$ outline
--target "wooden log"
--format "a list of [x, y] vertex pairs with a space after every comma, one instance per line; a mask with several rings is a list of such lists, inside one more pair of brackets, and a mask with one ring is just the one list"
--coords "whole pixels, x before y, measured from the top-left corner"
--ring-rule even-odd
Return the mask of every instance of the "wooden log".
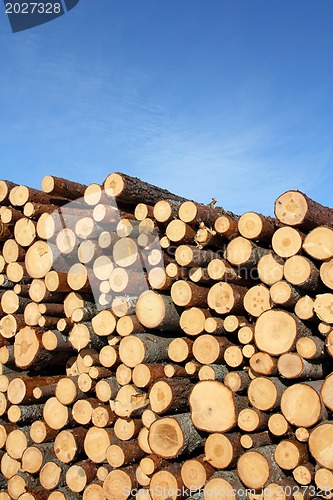
[[316, 379], [322, 379], [324, 375], [324, 371], [322, 365], [309, 362], [301, 357], [299, 354], [293, 353], [285, 353], [279, 357], [277, 365], [278, 370], [281, 376], [287, 379], [303, 378]]
[[315, 472], [314, 477], [314, 481], [321, 494], [324, 498], [331, 498], [332, 496], [333, 484], [333, 472], [325, 468], [320, 468]]
[[213, 495], [216, 491], [223, 498], [230, 498], [234, 497], [238, 499], [244, 498], [244, 492], [245, 490], [238, 477], [236, 471], [219, 471], [214, 474], [206, 484], [203, 491], [203, 497], [198, 496], [195, 500], [200, 500], [200, 498], [207, 498]]
[[333, 470], [333, 459], [332, 455], [330, 451], [330, 444], [332, 439], [333, 427], [332, 423], [328, 421], [316, 426], [310, 433], [309, 442], [309, 450], [311, 454], [318, 463], [323, 467], [325, 467], [330, 470]]
[[199, 369], [198, 376], [199, 380], [217, 380], [223, 382], [228, 374], [230, 372], [229, 371], [225, 366], [217, 364], [212, 364], [208, 365], [204, 365]]
[[119, 172], [115, 172], [107, 176], [103, 184], [103, 187], [107, 196], [111, 198], [115, 197], [118, 200], [134, 205], [141, 203], [145, 203], [151, 205], [155, 205], [159, 200], [163, 199], [179, 201], [186, 201], [182, 198], [173, 194], [166, 190], [159, 188], [141, 180]]
[[333, 409], [333, 391], [332, 393], [333, 385], [333, 375], [331, 372], [325, 379], [321, 387], [320, 392], [321, 397], [323, 402], [326, 407], [327, 408], [332, 411]]
[[212, 317], [208, 317], [205, 321], [204, 326], [206, 332], [209, 333], [216, 335], [225, 335], [226, 331], [224, 327], [224, 321], [223, 319], [218, 317], [216, 318]]
[[275, 214], [278, 220], [284, 224], [302, 228], [307, 231], [312, 229], [320, 225], [332, 226], [333, 222], [332, 210], [312, 200], [303, 193], [299, 191], [287, 191], [277, 198], [275, 205]]
[[119, 335], [123, 337], [133, 334], [138, 333], [145, 333], [146, 330], [144, 326], [140, 323], [138, 319], [135, 315], [130, 315], [132, 316], [122, 316], [122, 317], [118, 319], [116, 326], [116, 330]]
[[49, 271], [50, 271], [54, 261], [53, 253], [52, 249], [50, 245], [44, 241], [37, 241], [31, 245], [27, 251], [25, 259], [25, 263], [27, 271], [32, 278], [44, 278]]
[[60, 332], [56, 330], [49, 330], [44, 332], [42, 336], [42, 343], [44, 348], [49, 351], [73, 351], [73, 347], [69, 342], [68, 337], [64, 335]]
[[283, 394], [285, 389], [285, 385], [276, 377], [257, 377], [251, 381], [248, 390], [248, 398], [250, 403], [257, 409], [262, 411], [266, 411], [274, 409], [279, 407], [281, 400]]
[[308, 295], [303, 295], [303, 296], [299, 298], [295, 305], [294, 309], [295, 313], [301, 320], [306, 321], [311, 321], [316, 320], [316, 316], [314, 310], [314, 300]]
[[274, 453], [277, 446], [269, 445], [270, 446], [265, 446], [252, 451], [246, 452], [241, 456], [237, 464], [237, 472], [240, 479], [245, 486], [257, 490], [278, 479], [283, 476], [283, 472], [274, 460]]
[[243, 302], [247, 289], [243, 287], [222, 282], [220, 282], [213, 285], [209, 290], [207, 298], [208, 306], [219, 314], [227, 314], [231, 312], [235, 314], [243, 313], [244, 309]]
[[24, 260], [25, 256], [25, 249], [21, 246], [19, 245], [15, 239], [9, 239], [4, 243], [2, 251], [5, 260], [8, 264], [10, 263], [17, 262], [21, 262]]
[[[20, 470], [21, 466], [21, 462], [13, 458], [6, 452], [7, 453], [4, 453], [1, 459], [1, 472], [4, 478], [8, 480], [12, 477]], [[9, 495], [6, 497], [1, 498], [0, 496], [1, 500], [7, 499], [10, 500], [11, 497]]]
[[124, 364], [121, 364], [117, 367], [116, 372], [116, 378], [119, 384], [122, 386], [129, 384], [132, 382], [132, 369]]
[[122, 338], [119, 349], [119, 355], [122, 362], [131, 368], [133, 368], [141, 363], [154, 363], [166, 360], [168, 359], [168, 348], [173, 339], [174, 338], [164, 338], [149, 334], [138, 334]]
[[100, 401], [105, 402], [109, 401], [110, 399], [114, 399], [116, 395], [120, 388], [120, 386], [114, 376], [111, 376], [111, 377], [104, 379], [98, 381], [95, 387], [96, 395]]
[[151, 409], [157, 414], [176, 413], [182, 412], [186, 410], [188, 405], [188, 396], [194, 385], [187, 379], [181, 378], [174, 378], [170, 380], [158, 380], [149, 388], [149, 397]]
[[287, 281], [293, 285], [295, 285], [304, 290], [309, 290], [313, 292], [317, 290], [319, 283], [319, 272], [317, 268], [313, 262], [305, 257], [300, 255], [296, 255], [287, 259], [284, 265], [284, 276]]
[[236, 395], [222, 383], [214, 380], [215, 381], [201, 381], [195, 385], [190, 395], [189, 401], [193, 423], [196, 428], [202, 430], [209, 432], [225, 432], [234, 428], [237, 423], [237, 416], [240, 410], [246, 405], [246, 401], [243, 397]]
[[299, 291], [286, 281], [281, 280], [277, 282], [272, 285], [269, 292], [271, 299], [274, 303], [281, 307], [290, 308], [295, 306], [295, 305], [301, 297]]
[[238, 271], [238, 270], [232, 267], [227, 261], [220, 258], [213, 258], [209, 263], [207, 268], [207, 272], [210, 278], [215, 281], [224, 281], [232, 284], [244, 286], [248, 285], [249, 281], [244, 278]]
[[235, 466], [238, 458], [243, 452], [240, 441], [240, 435], [237, 433], [231, 433], [227, 434], [221, 433], [212, 433], [207, 438], [205, 442], [205, 455], [204, 460], [217, 469], [226, 469]]
[[57, 384], [55, 383], [49, 385], [40, 387], [38, 386], [33, 389], [33, 395], [35, 399], [35, 401], [39, 403], [43, 403], [47, 401], [49, 398], [54, 396], [56, 391]]
[[221, 214], [221, 210], [217, 208], [208, 205], [204, 205], [190, 201], [185, 201], [180, 205], [179, 210], [179, 218], [184, 222], [194, 225], [198, 225], [203, 222], [209, 226], [213, 226], [216, 220]]
[[215, 220], [214, 227], [217, 233], [227, 238], [227, 239], [231, 239], [233, 237], [238, 234], [238, 223], [239, 217], [237, 216], [232, 216], [228, 214], [225, 214], [220, 216]]
[[32, 444], [29, 434], [29, 427], [23, 427], [21, 428], [17, 428], [9, 432], [7, 436], [5, 447], [7, 452], [13, 459], [20, 460], [26, 448]]
[[273, 356], [277, 356], [292, 350], [295, 347], [297, 339], [302, 336], [307, 336], [311, 335], [311, 331], [300, 321], [298, 317], [286, 311], [280, 310], [270, 310], [265, 312], [256, 320], [254, 339], [258, 349]]
[[100, 185], [95, 183], [90, 183], [85, 190], [83, 198], [86, 205], [90, 206], [94, 206], [101, 202], [102, 201], [106, 201], [106, 197], [104, 193], [104, 191]]
[[333, 298], [333, 294], [329, 293], [324, 293], [316, 296], [313, 306], [315, 312], [317, 316], [320, 320], [330, 324], [333, 323], [333, 315], [331, 311], [332, 304]]
[[114, 432], [117, 438], [122, 441], [127, 441], [136, 438], [141, 430], [144, 423], [143, 418], [144, 413], [150, 410], [145, 410], [142, 415], [142, 419], [137, 419], [117, 418], [114, 425]]
[[58, 364], [60, 360], [64, 361], [65, 352], [57, 351], [52, 353], [42, 348], [42, 335], [34, 329], [27, 326], [19, 331], [15, 336], [14, 349], [15, 362], [17, 367], [21, 369], [33, 368], [36, 372], [48, 366], [53, 365], [53, 366]]
[[206, 247], [215, 247], [219, 248], [223, 247], [225, 241], [221, 236], [217, 234], [215, 230], [210, 227], [207, 227], [204, 223], [200, 223], [200, 224], [194, 239], [200, 249]]
[[175, 259], [178, 265], [180, 266], [192, 268], [200, 266], [201, 267], [205, 267], [210, 263], [213, 258], [218, 259], [218, 254], [210, 250], [202, 250], [196, 246], [186, 245], [182, 244], [177, 247], [175, 253]]
[[262, 313], [272, 308], [271, 300], [270, 291], [265, 285], [260, 284], [254, 286], [247, 291], [243, 299], [244, 308], [250, 316], [257, 317]]
[[301, 253], [303, 241], [306, 236], [298, 230], [292, 227], [285, 226], [277, 229], [274, 233], [272, 239], [272, 247], [275, 253], [281, 257], [288, 258], [297, 254]]
[[107, 454], [107, 450], [114, 440], [114, 432], [112, 428], [106, 428], [90, 427], [87, 432], [84, 441], [84, 449], [86, 454], [93, 462], [97, 463], [101, 463], [106, 461]]
[[27, 473], [19, 471], [8, 480], [7, 489], [8, 493], [10, 497], [16, 499], [20, 497], [26, 493], [29, 487], [35, 489], [38, 485], [38, 480]]
[[87, 186], [65, 179], [53, 176], [48, 175], [43, 178], [42, 183], [42, 190], [43, 192], [53, 196], [57, 196], [73, 200], [83, 197]]
[[197, 307], [207, 307], [207, 301], [208, 289], [197, 285], [193, 283], [182, 280], [178, 280], [172, 285], [171, 290], [171, 297], [173, 301], [177, 306], [188, 307], [196, 306]]
[[31, 219], [25, 218], [20, 218], [15, 224], [14, 229], [14, 233], [15, 239], [20, 246], [25, 247], [29, 247], [34, 241], [36, 237], [36, 228], [35, 224]]
[[145, 203], [138, 203], [135, 208], [134, 213], [135, 218], [140, 221], [141, 221], [148, 217], [154, 217], [153, 214], [153, 206], [151, 206]]
[[298, 466], [308, 461], [308, 455], [307, 446], [301, 443], [294, 439], [289, 439], [287, 440], [283, 440], [279, 442], [275, 450], [274, 457], [276, 462], [282, 469], [287, 470], [293, 470]]
[[197, 337], [194, 342], [192, 350], [195, 358], [199, 363], [206, 364], [216, 363], [220, 362], [224, 359], [224, 355], [226, 348], [230, 346], [230, 343], [226, 337], [216, 337], [208, 334], [204, 334]]
[[74, 403], [72, 411], [73, 418], [77, 424], [82, 425], [89, 425], [91, 421], [92, 413], [94, 408], [97, 408], [100, 403], [97, 398], [89, 398], [85, 399], [80, 399]]
[[118, 392], [115, 400], [110, 401], [110, 405], [111, 409], [115, 412], [117, 416], [122, 417], [134, 417], [142, 415], [143, 410], [148, 406], [149, 400], [146, 393], [135, 387], [134, 385], [128, 384], [120, 388]]
[[163, 223], [167, 223], [176, 218], [177, 218], [179, 206], [183, 203], [180, 201], [164, 199], [161, 199], [154, 205], [153, 210], [153, 216], [158, 222]]
[[202, 447], [203, 439], [193, 425], [190, 414], [186, 413], [169, 417], [164, 417], [153, 422], [149, 428], [148, 441], [152, 452], [161, 457], [169, 459], [181, 456], [195, 451]]
[[246, 371], [231, 371], [225, 375], [224, 384], [233, 392], [241, 392], [247, 389], [249, 385], [250, 381], [250, 379]]
[[303, 244], [303, 248], [308, 255], [314, 259], [323, 261], [327, 261], [333, 257], [333, 232], [331, 228], [322, 226], [318, 226], [311, 231], [306, 236]]
[[53, 429], [59, 430], [67, 426], [73, 425], [73, 421], [71, 409], [64, 405], [55, 397], [50, 397], [52, 398], [48, 399], [44, 406], [43, 417], [47, 425]]
[[197, 458], [185, 461], [181, 468], [181, 475], [184, 485], [192, 491], [199, 490], [204, 486], [209, 479], [215, 472], [214, 468], [208, 463], [206, 461], [204, 456], [202, 456]]
[[[297, 351], [300, 356], [305, 359], [315, 360], [319, 359], [323, 357], [325, 352], [325, 345], [323, 341], [317, 337], [303, 337], [297, 340], [296, 347]], [[314, 375], [310, 378], [316, 378]]]
[[171, 242], [185, 244], [189, 243], [193, 243], [196, 234], [195, 230], [184, 222], [178, 219], [170, 221], [167, 226], [166, 231], [166, 235]]
[[308, 462], [307, 463], [297, 466], [292, 472], [294, 478], [297, 483], [303, 486], [309, 485], [311, 482], [314, 476], [314, 465]]
[[237, 266], [241, 266], [248, 269], [253, 269], [251, 268], [256, 267], [260, 259], [265, 255], [269, 253], [269, 250], [257, 246], [251, 241], [240, 236], [231, 240], [228, 244], [226, 250], [226, 258], [232, 265]]
[[195, 283], [200, 283], [204, 285], [208, 285], [212, 284], [212, 280], [210, 277], [206, 268], [198, 267], [194, 267], [196, 268], [191, 268], [189, 271], [189, 276], [188, 274], [189, 279]]
[[137, 387], [144, 388], [149, 387], [154, 381], [154, 380], [164, 376], [164, 364], [144, 364], [142, 363], [135, 366], [133, 370], [132, 378], [133, 382]]
[[256, 352], [250, 359], [250, 367], [253, 372], [260, 375], [266, 375], [268, 376], [277, 374], [277, 360], [268, 354], [263, 352]]
[[57, 386], [55, 391], [55, 395], [59, 402], [66, 406], [72, 404], [76, 401], [84, 396], [82, 391], [80, 389], [78, 383], [78, 377], [63, 377], [58, 381]]
[[[136, 306], [138, 301], [138, 297], [125, 294], [125, 295], [121, 296], [117, 296], [112, 300], [111, 305], [111, 309], [114, 315], [118, 318], [128, 315], [133, 315], [136, 311]], [[106, 302], [100, 301], [100, 304], [105, 307], [109, 305], [110, 300], [113, 298], [111, 294], [110, 298], [106, 297]]]
[[168, 357], [176, 363], [181, 363], [188, 360], [193, 358], [192, 351], [193, 341], [187, 338], [178, 337], [171, 342], [168, 347]]
[[33, 405], [26, 405], [28, 406], [20, 405], [21, 406], [16, 405], [12, 405], [8, 408], [7, 413], [7, 417], [9, 421], [15, 423], [19, 425], [25, 425], [30, 424], [36, 419], [42, 417], [43, 413], [43, 404], [35, 404]]
[[1, 205], [5, 205], [9, 204], [9, 199], [10, 191], [14, 188], [18, 186], [18, 185], [10, 181], [4, 180], [0, 180], [0, 201]]
[[34, 474], [38, 473], [44, 464], [48, 461], [54, 459], [53, 443], [46, 443], [42, 444], [30, 446], [25, 450], [22, 456], [22, 471], [30, 474]]
[[85, 348], [100, 349], [104, 346], [106, 342], [104, 337], [96, 335], [91, 326], [89, 322], [83, 323], [76, 323], [72, 329], [68, 338], [70, 343], [75, 350], [79, 351]]
[[[281, 400], [281, 411], [290, 424], [306, 428], [314, 426], [318, 422], [326, 418], [327, 412], [320, 397], [320, 392], [322, 381], [316, 381], [312, 382], [305, 382], [294, 384], [286, 389], [283, 394]], [[298, 401], [297, 405], [292, 403]]]
[[106, 345], [100, 350], [99, 355], [99, 361], [102, 366], [106, 368], [117, 367], [115, 366], [119, 365], [120, 360], [119, 358], [117, 346]]
[[41, 215], [45, 213], [47, 214], [51, 214], [56, 211], [58, 207], [57, 206], [52, 204], [48, 204], [48, 205], [36, 202], [27, 202], [23, 207], [23, 212], [24, 216], [30, 218], [34, 220], [38, 220]]
[[136, 306], [136, 315], [141, 324], [148, 328], [157, 328], [161, 331], [171, 331], [179, 329], [179, 315], [177, 310], [170, 297], [166, 295], [162, 295], [152, 291], [147, 291], [140, 296]]
[[195, 307], [191, 307], [190, 309], [187, 309], [182, 312], [180, 317], [179, 324], [182, 330], [188, 335], [193, 336], [197, 336], [205, 331], [205, 323], [206, 319], [210, 316], [209, 309], [203, 309]]
[[257, 267], [259, 277], [262, 282], [268, 285], [271, 285], [283, 279], [283, 271], [284, 259], [272, 252], [269, 252], [260, 258], [258, 262]]
[[39, 444], [49, 442], [53, 442], [56, 435], [58, 431], [52, 428], [43, 420], [37, 420], [31, 424], [30, 429], [30, 436], [33, 442]]
[[12, 237], [12, 232], [9, 226], [10, 225], [4, 224], [1, 221], [0, 223], [0, 241], [3, 242]]
[[17, 207], [23, 207], [28, 201], [45, 204], [63, 204], [66, 200], [62, 198], [52, 197], [42, 191], [25, 186], [21, 185], [12, 188], [9, 195], [10, 204]]
[[55, 459], [46, 463], [42, 468], [39, 473], [39, 481], [42, 487], [47, 490], [54, 490], [58, 486], [63, 486], [66, 484], [65, 481], [66, 473], [68, 469], [68, 465], [61, 462]]
[[145, 455], [144, 451], [140, 449], [137, 445], [137, 441], [135, 439], [116, 444], [111, 444], [107, 450], [107, 461], [112, 467], [117, 468], [132, 464], [137, 462]]
[[238, 230], [241, 235], [245, 238], [256, 241], [263, 242], [270, 242], [275, 230], [276, 221], [270, 217], [266, 217], [260, 214], [253, 212], [246, 212], [239, 218], [238, 223]]
[[243, 316], [229, 315], [224, 318], [224, 323], [223, 325], [226, 331], [226, 332], [231, 333], [237, 332], [237, 330], [244, 326], [248, 326], [249, 325], [248, 320]]
[[4, 313], [10, 315], [14, 313], [21, 314], [24, 310], [26, 306], [31, 300], [24, 297], [18, 295], [12, 290], [6, 290], [1, 297], [1, 307]]
[[93, 408], [91, 416], [91, 421], [94, 426], [101, 428], [103, 428], [111, 426], [116, 420], [116, 416], [109, 406], [107, 405], [103, 405], [103, 406], [99, 404], [97, 407]]
[[270, 435], [268, 431], [262, 431], [264, 432], [249, 434], [243, 434], [240, 438], [240, 442], [242, 447], [245, 449], [257, 448], [263, 446], [267, 445], [272, 444], [272, 440]]
[[88, 484], [92, 482], [96, 478], [97, 468], [96, 464], [89, 460], [84, 460], [77, 463], [69, 468], [66, 474], [66, 482], [71, 491], [78, 493], [82, 492]]
[[91, 484], [86, 487], [83, 493], [83, 499], [96, 498], [96, 500], [103, 500], [104, 496], [102, 484], [103, 483], [93, 482]]
[[104, 498], [111, 498], [115, 500], [119, 500], [121, 499], [126, 500], [130, 495], [131, 491], [133, 491], [138, 488], [138, 484], [135, 473], [135, 466], [129, 466], [123, 469], [118, 469], [110, 471], [103, 484], [103, 492]]

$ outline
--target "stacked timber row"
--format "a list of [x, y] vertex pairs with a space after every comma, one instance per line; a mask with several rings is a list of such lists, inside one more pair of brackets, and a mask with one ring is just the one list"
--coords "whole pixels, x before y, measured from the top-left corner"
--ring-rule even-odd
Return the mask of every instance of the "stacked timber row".
[[248, 498], [255, 500], [279, 497], [286, 499], [332, 498], [333, 474], [333, 212], [298, 191], [286, 192], [275, 201], [275, 219], [249, 211], [240, 217], [215, 206], [195, 203], [126, 175], [114, 172], [101, 184], [84, 185], [50, 176], [43, 178], [42, 191], [0, 181], [0, 301], [0, 499], [113, 499], [173, 500], [191, 496], [197, 499]]

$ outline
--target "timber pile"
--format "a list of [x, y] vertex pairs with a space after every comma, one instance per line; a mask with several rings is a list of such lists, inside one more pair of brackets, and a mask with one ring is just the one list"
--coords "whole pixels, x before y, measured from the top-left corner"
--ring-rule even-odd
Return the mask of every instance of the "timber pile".
[[0, 181], [0, 274], [1, 295], [0, 346], [0, 456], [1, 460], [0, 499], [122, 499], [143, 495], [146, 500], [165, 500], [179, 497], [216, 498], [248, 497], [253, 500], [272, 497], [301, 500], [316, 497], [332, 498], [333, 483], [333, 209], [324, 207], [297, 191], [289, 191], [275, 200], [275, 219], [250, 212], [239, 217], [220, 208], [198, 204], [128, 176], [114, 172], [103, 183], [87, 186], [50, 176], [43, 178], [42, 191]]

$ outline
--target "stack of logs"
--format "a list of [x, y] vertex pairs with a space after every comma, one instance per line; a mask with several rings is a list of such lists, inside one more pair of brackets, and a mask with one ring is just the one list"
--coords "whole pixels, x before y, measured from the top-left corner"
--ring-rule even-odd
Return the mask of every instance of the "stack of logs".
[[195, 203], [129, 176], [114, 172], [102, 183], [86, 186], [51, 176], [44, 177], [41, 191], [0, 180], [0, 318], [0, 499], [113, 499], [175, 500], [186, 497], [209, 500], [234, 498], [300, 500], [318, 497], [333, 498], [333, 209], [322, 206], [298, 191], [287, 191], [275, 201], [275, 219], [249, 211], [240, 217], [215, 206]]

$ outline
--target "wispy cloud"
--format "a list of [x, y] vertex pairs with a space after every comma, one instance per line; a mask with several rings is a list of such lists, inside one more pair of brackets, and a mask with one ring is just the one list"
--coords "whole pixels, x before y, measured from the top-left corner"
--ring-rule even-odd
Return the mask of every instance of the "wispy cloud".
[[[175, 98], [174, 92], [155, 91], [162, 78], [153, 71], [135, 67], [123, 69], [119, 76], [115, 66], [104, 67], [99, 61], [84, 65], [69, 54], [47, 59], [37, 37], [32, 36], [15, 60], [23, 82], [11, 85], [9, 66], [0, 78], [3, 102], [13, 102], [12, 106], [7, 105], [6, 120], [0, 131], [8, 162], [13, 166], [24, 159], [27, 168], [20, 173], [18, 182], [34, 183], [47, 173], [75, 178], [84, 182], [100, 182], [112, 170], [122, 170], [185, 196], [207, 203], [214, 197], [226, 208], [239, 213], [249, 210], [272, 214], [274, 199], [285, 190], [295, 188], [314, 193], [327, 179], [327, 166], [331, 153], [329, 138], [304, 125], [312, 106], [304, 106], [305, 99], [291, 103], [279, 110], [270, 90], [259, 94], [253, 81], [243, 82], [233, 89], [232, 97], [221, 89], [221, 95], [207, 96], [193, 102], [193, 96], [185, 97], [183, 103]], [[7, 46], [8, 60], [17, 48]], [[178, 85], [184, 85], [179, 74], [174, 77]]]

